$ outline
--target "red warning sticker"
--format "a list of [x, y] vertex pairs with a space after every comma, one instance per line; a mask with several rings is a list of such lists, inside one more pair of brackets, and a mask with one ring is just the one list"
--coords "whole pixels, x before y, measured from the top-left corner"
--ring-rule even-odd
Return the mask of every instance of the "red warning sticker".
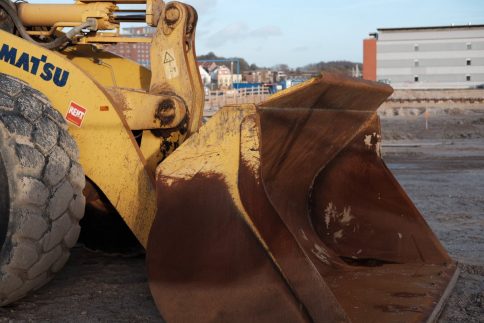
[[87, 110], [79, 105], [71, 101], [69, 105], [68, 111], [66, 116], [66, 120], [72, 123], [78, 127], [81, 127]]

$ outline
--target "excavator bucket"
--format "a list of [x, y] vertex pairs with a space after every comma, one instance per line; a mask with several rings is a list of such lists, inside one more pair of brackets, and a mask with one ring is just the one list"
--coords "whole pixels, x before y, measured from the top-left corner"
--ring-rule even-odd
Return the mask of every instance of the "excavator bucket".
[[456, 266], [382, 160], [380, 153], [380, 125], [376, 110], [392, 92], [391, 86], [325, 74], [275, 96], [259, 105], [228, 106], [222, 109], [159, 166], [157, 172], [158, 212], [150, 233], [147, 251], [147, 264], [151, 291], [162, 316], [169, 322], [418, 322], [434, 320], [457, 276]]

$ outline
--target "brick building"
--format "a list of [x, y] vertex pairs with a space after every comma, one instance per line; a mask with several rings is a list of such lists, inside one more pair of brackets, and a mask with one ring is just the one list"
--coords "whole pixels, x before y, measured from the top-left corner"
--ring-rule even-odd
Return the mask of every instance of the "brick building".
[[[111, 45], [106, 45], [105, 49], [117, 55], [133, 60], [146, 67], [150, 68], [150, 53], [151, 43], [119, 43]], [[123, 36], [141, 37], [146, 36], [151, 36], [156, 29], [153, 27], [132, 27], [123, 29], [126, 35]]]

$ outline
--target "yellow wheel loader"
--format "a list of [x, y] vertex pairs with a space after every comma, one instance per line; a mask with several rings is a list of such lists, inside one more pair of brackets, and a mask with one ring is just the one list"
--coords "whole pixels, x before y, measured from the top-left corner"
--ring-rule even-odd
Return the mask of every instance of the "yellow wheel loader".
[[[202, 126], [204, 96], [196, 62], [194, 43], [197, 14], [188, 4], [155, 0], [79, 0], [72, 4], [33, 4], [0, 0], [0, 305], [12, 303], [48, 282], [65, 264], [80, 232], [79, 222], [87, 203], [102, 209], [105, 202], [117, 211], [146, 250], [149, 285], [161, 316], [169, 322], [416, 322], [435, 320], [458, 275], [456, 266], [384, 163], [380, 155], [381, 136], [377, 108], [393, 91], [386, 85], [327, 74], [277, 94], [259, 105], [248, 104], [224, 107]], [[124, 42], [151, 43], [151, 70], [105, 50], [105, 45]], [[151, 38], [126, 37], [119, 33], [121, 22], [143, 22], [157, 29]], [[143, 4], [145, 9], [123, 9], [123, 4]]]

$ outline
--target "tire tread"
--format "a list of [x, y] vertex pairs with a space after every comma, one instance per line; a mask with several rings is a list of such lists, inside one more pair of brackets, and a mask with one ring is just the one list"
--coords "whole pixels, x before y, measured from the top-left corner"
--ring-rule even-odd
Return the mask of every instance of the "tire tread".
[[78, 223], [84, 211], [85, 200], [82, 193], [85, 183], [85, 177], [79, 162], [79, 152], [75, 142], [67, 131], [67, 125], [61, 114], [53, 108], [45, 96], [16, 78], [0, 73], [0, 151], [7, 170], [10, 194], [10, 217], [6, 241], [0, 250], [0, 306], [6, 305], [17, 300], [51, 280], [54, 274], [60, 270], [69, 257], [69, 249], [75, 244], [80, 230]]

